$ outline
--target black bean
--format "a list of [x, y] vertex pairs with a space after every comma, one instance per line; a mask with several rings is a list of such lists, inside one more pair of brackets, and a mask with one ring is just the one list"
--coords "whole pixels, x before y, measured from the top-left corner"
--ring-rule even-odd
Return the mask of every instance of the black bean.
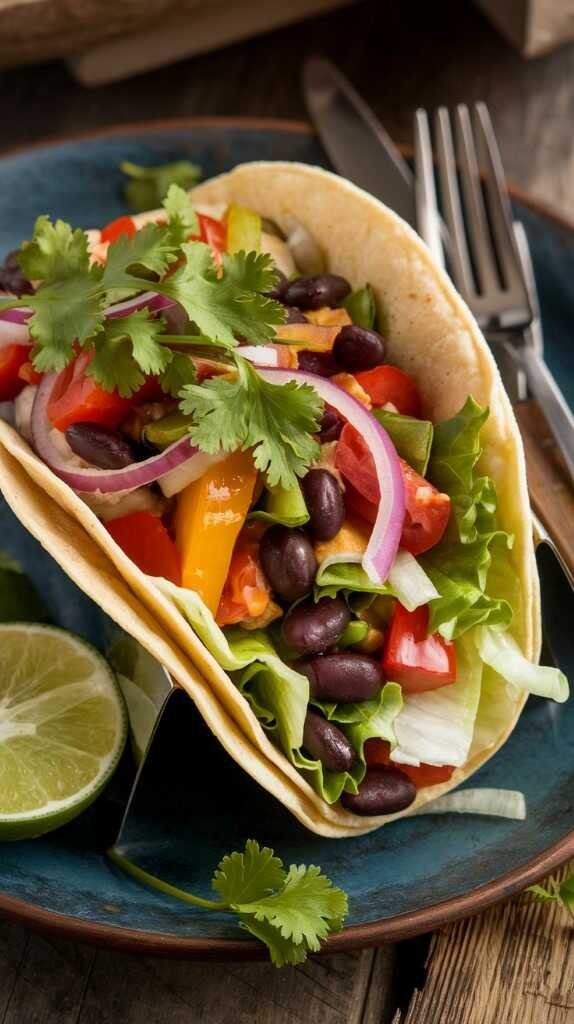
[[0, 268], [0, 291], [5, 291], [20, 296], [26, 294], [32, 294], [34, 290], [33, 286], [24, 274], [17, 261], [18, 249], [7, 254], [3, 264]]
[[319, 435], [319, 440], [323, 443], [327, 443], [332, 442], [338, 439], [342, 431], [343, 425], [343, 420], [335, 410], [330, 408], [326, 408], [323, 414], [321, 421]]
[[114, 431], [104, 426], [95, 423], [85, 422], [78, 422], [67, 428], [65, 432], [66, 439], [73, 452], [92, 465], [99, 468], [111, 470], [121, 469], [137, 461], [137, 456], [135, 450], [129, 442]]
[[296, 670], [306, 675], [309, 681], [311, 696], [316, 700], [340, 703], [353, 703], [371, 699], [378, 694], [385, 680], [380, 662], [367, 655], [347, 651], [321, 655], [295, 663]]
[[350, 771], [356, 762], [356, 754], [351, 744], [340, 728], [326, 719], [318, 712], [313, 709], [308, 709], [305, 721], [303, 739], [303, 747], [306, 753], [312, 758], [320, 761], [325, 769], [335, 772]]
[[288, 305], [296, 306], [304, 310], [315, 310], [326, 306], [335, 307], [351, 292], [351, 286], [345, 278], [334, 274], [325, 274], [323, 275], [301, 277], [290, 283], [283, 297], [283, 301]]
[[383, 766], [377, 766], [369, 769], [359, 786], [357, 795], [345, 792], [341, 795], [341, 802], [346, 809], [357, 815], [366, 816], [392, 814], [403, 810], [413, 802], [416, 796], [416, 787], [414, 783], [406, 774], [395, 768]]
[[337, 363], [330, 352], [317, 352], [309, 350], [303, 350], [298, 353], [298, 369], [324, 377], [330, 377], [342, 371], [341, 368]]
[[291, 608], [282, 623], [282, 635], [285, 642], [294, 652], [302, 655], [321, 654], [337, 643], [350, 619], [350, 613], [344, 601], [339, 598], [322, 597], [317, 603], [306, 601]]
[[311, 469], [302, 480], [302, 488], [310, 520], [309, 525], [315, 539], [323, 541], [329, 540], [336, 536], [344, 522], [346, 511], [342, 490], [335, 476], [328, 469]]
[[333, 344], [333, 354], [339, 364], [346, 370], [350, 372], [357, 372], [371, 369], [383, 363], [385, 354], [385, 346], [383, 338], [378, 332], [355, 325], [345, 325], [339, 332]]
[[285, 323], [287, 324], [308, 323], [307, 319], [300, 309], [294, 306], [284, 306], [287, 311], [287, 317]]
[[266, 531], [260, 544], [260, 557], [263, 570], [271, 586], [277, 595], [287, 601], [295, 601], [305, 596], [311, 591], [317, 570], [317, 562], [311, 542], [302, 530], [276, 524]]
[[275, 271], [278, 277], [277, 281], [273, 288], [268, 291], [263, 293], [266, 297], [279, 301], [281, 300], [288, 286], [288, 280], [285, 274], [276, 267], [275, 266]]

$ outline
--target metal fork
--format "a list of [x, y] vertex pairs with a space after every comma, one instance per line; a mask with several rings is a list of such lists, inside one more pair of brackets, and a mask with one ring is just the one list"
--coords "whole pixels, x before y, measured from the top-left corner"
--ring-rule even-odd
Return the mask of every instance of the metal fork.
[[[435, 116], [438, 185], [442, 202], [442, 213], [449, 233], [448, 268], [455, 284], [486, 334], [506, 381], [510, 367], [525, 374], [529, 392], [539, 402], [574, 480], [574, 418], [541, 354], [540, 347], [533, 343], [533, 311], [510, 207], [500, 155], [488, 110], [483, 103], [477, 103], [471, 114], [465, 105], [457, 107], [454, 117], [454, 132], [447, 108], [439, 108]], [[445, 259], [434, 173], [429, 122], [427, 112], [419, 108], [415, 120], [415, 162], [417, 185], [417, 209], [419, 230], [439, 263], [444, 265]]]

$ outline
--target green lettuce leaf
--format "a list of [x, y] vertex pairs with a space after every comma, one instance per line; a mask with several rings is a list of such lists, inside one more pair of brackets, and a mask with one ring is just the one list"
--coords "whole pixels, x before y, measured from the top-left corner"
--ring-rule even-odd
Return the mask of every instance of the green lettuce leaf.
[[[451, 497], [453, 514], [449, 528], [441, 543], [421, 558], [421, 564], [441, 596], [430, 603], [430, 631], [438, 630], [446, 639], [454, 639], [477, 625], [487, 625], [500, 629], [507, 629], [512, 619], [512, 607], [506, 597], [514, 592], [515, 585], [506, 555], [513, 538], [498, 528], [496, 510], [496, 494], [493, 481], [478, 474], [476, 468], [481, 452], [479, 433], [489, 413], [469, 397], [460, 412], [451, 419], [435, 425], [433, 442], [427, 477], [437, 487]], [[504, 586], [496, 586], [494, 593], [490, 585], [494, 575], [504, 580]]]
[[406, 550], [399, 550], [386, 582], [378, 585], [371, 580], [358, 562], [350, 560], [354, 558], [360, 559], [360, 555], [349, 555], [349, 561], [338, 561], [345, 554], [339, 554], [327, 559], [321, 564], [316, 577], [316, 599], [325, 596], [335, 597], [341, 590], [348, 596], [354, 593], [361, 593], [373, 595], [386, 595], [396, 597], [407, 609], [411, 611], [437, 597], [438, 592], [426, 573], [414, 557]]
[[425, 476], [431, 452], [434, 431], [432, 422], [388, 411], [382, 408], [373, 408], [372, 413], [385, 429], [389, 435], [399, 455], [415, 469], [420, 475]]

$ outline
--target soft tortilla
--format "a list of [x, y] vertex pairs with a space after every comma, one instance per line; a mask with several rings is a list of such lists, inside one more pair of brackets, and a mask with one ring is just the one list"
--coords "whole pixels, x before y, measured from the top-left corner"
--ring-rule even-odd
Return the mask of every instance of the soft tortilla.
[[[287, 231], [295, 220], [305, 226], [328, 255], [330, 271], [346, 276], [356, 288], [370, 281], [385, 330], [389, 360], [413, 374], [421, 392], [426, 414], [435, 421], [455, 414], [469, 394], [491, 411], [481, 437], [484, 449], [480, 468], [496, 481], [501, 527], [516, 537], [510, 556], [519, 584], [509, 597], [515, 612], [512, 632], [527, 657], [537, 659], [540, 643], [539, 596], [522, 444], [512, 410], [490, 352], [470, 312], [416, 234], [388, 208], [341, 178], [308, 165], [268, 162], [243, 165], [194, 189], [193, 198], [199, 207], [233, 202], [252, 207]], [[126, 557], [88, 506], [35, 456], [27, 444], [8, 425], [0, 422], [0, 444], [12, 455], [0, 459], [0, 486], [21, 520], [88, 594], [97, 590], [78, 530], [73, 551], [63, 540], [66, 535], [53, 517], [70, 515], [84, 526], [86, 551], [96, 544], [107, 554], [108, 574], [114, 565], [116, 585], [122, 577], [154, 617], [127, 629], [150, 649], [161, 629], [178, 644], [180, 663], [173, 675], [192, 696], [209, 725], [229, 750], [229, 728], [236, 740], [238, 726], [245, 743], [243, 758], [235, 758], [314, 832], [331, 835], [357, 835], [409, 813], [464, 781], [504, 743], [516, 723], [527, 697], [508, 688], [507, 716], [482, 749], [473, 749], [469, 763], [455, 772], [449, 782], [420, 791], [414, 804], [400, 815], [361, 819], [344, 811], [339, 805], [328, 806], [271, 742], [239, 691], [155, 584]], [[118, 619], [114, 587], [95, 598], [113, 618]], [[215, 711], [204, 707], [206, 689], [215, 697], [226, 723], [213, 724]], [[18, 483], [22, 476], [15, 459], [36, 484], [29, 484], [25, 498], [18, 495]], [[55, 505], [49, 518], [44, 513], [50, 498]], [[204, 678], [197, 678], [183, 652]]]

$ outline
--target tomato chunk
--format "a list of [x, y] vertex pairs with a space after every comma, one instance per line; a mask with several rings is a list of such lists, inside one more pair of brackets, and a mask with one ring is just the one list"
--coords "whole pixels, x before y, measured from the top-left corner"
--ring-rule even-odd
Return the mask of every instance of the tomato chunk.
[[100, 241], [103, 242], [114, 243], [122, 236], [130, 238], [134, 237], [137, 230], [133, 219], [129, 216], [122, 216], [107, 224], [102, 231]]
[[130, 408], [145, 401], [151, 401], [162, 396], [161, 389], [157, 378], [149, 377], [136, 394], [128, 398], [121, 397], [117, 391], [109, 392], [100, 387], [86, 371], [93, 356], [92, 352], [81, 352], [79, 356], [60, 373], [55, 382], [47, 407], [48, 418], [53, 426], [63, 431], [76, 422], [86, 422], [99, 423], [114, 429], [122, 422]]
[[226, 226], [223, 222], [205, 214], [197, 213], [200, 231], [200, 235], [192, 236], [193, 240], [200, 240], [210, 246], [217, 262], [221, 262], [221, 254], [226, 251], [227, 237], [227, 230]]
[[247, 523], [238, 539], [234, 549], [229, 570], [215, 619], [220, 626], [238, 623], [244, 620], [258, 618], [265, 612], [270, 602], [269, 588], [261, 569], [258, 556], [259, 546], [259, 538], [262, 532], [260, 523]]
[[447, 641], [438, 633], [428, 634], [429, 612], [427, 605], [410, 612], [397, 601], [391, 621], [386, 633], [382, 659], [383, 668], [387, 679], [399, 683], [406, 693], [416, 693], [438, 688], [455, 682], [457, 673], [456, 652], [454, 643]]
[[422, 763], [418, 766], [413, 766], [392, 761], [390, 757], [390, 746], [388, 742], [377, 738], [373, 738], [366, 741], [364, 748], [365, 759], [368, 766], [381, 765], [390, 765], [397, 768], [409, 777], [415, 784], [418, 789], [438, 784], [449, 780], [455, 770], [454, 766], [447, 765], [443, 766], [438, 766]]
[[177, 585], [181, 584], [181, 567], [179, 554], [174, 542], [160, 519], [148, 512], [140, 511], [109, 521], [105, 524], [111, 536], [130, 559], [145, 573], [152, 576], [164, 577]]
[[27, 359], [20, 367], [18, 373], [20, 380], [27, 384], [37, 385], [41, 382], [43, 375], [36, 370], [32, 362]]
[[395, 366], [384, 364], [369, 370], [356, 373], [355, 377], [369, 396], [374, 407], [381, 407], [391, 402], [399, 414], [420, 417], [421, 413], [421, 402], [418, 390], [413, 380], [407, 373]]
[[22, 365], [28, 361], [31, 349], [29, 345], [22, 345], [14, 343], [0, 348], [0, 401], [9, 401], [15, 398], [24, 387], [26, 382], [18, 375]]
[[[414, 555], [419, 555], [436, 545], [444, 534], [449, 520], [451, 505], [449, 496], [439, 491], [404, 461], [399, 458], [405, 489], [405, 517], [400, 545]], [[346, 488], [345, 499], [348, 506], [368, 522], [375, 523], [379, 498], [379, 487], [373, 460], [370, 451], [361, 435], [349, 424], [345, 424], [337, 446], [335, 461], [337, 467], [350, 485]]]

